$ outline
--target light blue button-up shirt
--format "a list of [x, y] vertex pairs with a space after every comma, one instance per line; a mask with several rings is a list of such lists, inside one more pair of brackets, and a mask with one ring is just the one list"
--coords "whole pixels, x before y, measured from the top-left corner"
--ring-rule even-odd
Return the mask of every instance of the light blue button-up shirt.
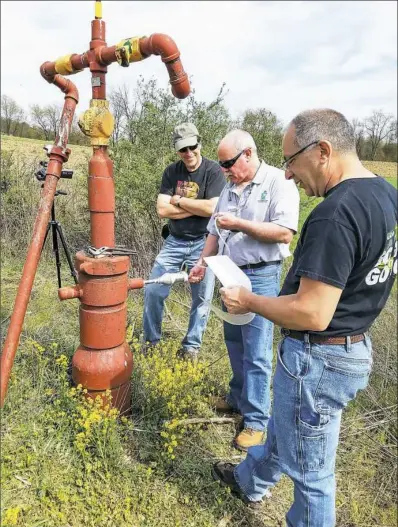
[[216, 228], [215, 216], [216, 212], [228, 212], [247, 220], [258, 222], [270, 222], [290, 229], [297, 233], [299, 212], [299, 193], [293, 180], [285, 180], [285, 173], [281, 170], [268, 165], [263, 160], [253, 180], [239, 194], [234, 183], [228, 183], [223, 189], [214, 212], [207, 226], [209, 233], [219, 237], [218, 254], [227, 254], [237, 266], [248, 264], [281, 260], [290, 255], [289, 244], [261, 242], [242, 232], [232, 232], [228, 230]]

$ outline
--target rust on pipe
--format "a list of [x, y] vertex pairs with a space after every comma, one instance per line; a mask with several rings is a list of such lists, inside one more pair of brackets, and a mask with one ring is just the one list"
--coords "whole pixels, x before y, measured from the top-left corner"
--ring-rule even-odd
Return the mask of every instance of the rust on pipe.
[[1, 358], [0, 395], [0, 406], [3, 407], [9, 380], [18, 345], [24, 319], [41, 253], [58, 181], [61, 176], [62, 165], [68, 158], [70, 152], [66, 147], [74, 112], [78, 101], [78, 92], [76, 86], [70, 81], [57, 74], [52, 77], [48, 75], [46, 79], [60, 88], [65, 94], [65, 101], [61, 118], [61, 124], [54, 144], [49, 155], [49, 160], [38, 212], [34, 226], [33, 233], [22, 274]]

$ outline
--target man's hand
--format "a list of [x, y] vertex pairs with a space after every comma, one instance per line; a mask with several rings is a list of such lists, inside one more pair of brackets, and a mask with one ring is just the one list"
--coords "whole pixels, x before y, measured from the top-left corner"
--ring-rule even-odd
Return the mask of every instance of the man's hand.
[[234, 230], [239, 230], [239, 221], [241, 220], [234, 215], [230, 213], [222, 212], [218, 212], [220, 213], [215, 214], [215, 219], [219, 228], [233, 231]]
[[225, 288], [224, 287], [220, 289], [221, 296], [222, 300], [226, 307], [229, 313], [234, 314], [243, 314], [249, 312], [248, 302], [252, 293], [243, 286], [235, 286], [231, 287]]
[[181, 197], [180, 195], [176, 194], [172, 196], [170, 200], [170, 204], [176, 206], [178, 205], [176, 204], [180, 201]]
[[197, 263], [191, 270], [188, 277], [188, 281], [193, 284], [198, 283], [202, 281], [205, 275], [206, 271], [206, 266], [203, 265], [199, 263]]

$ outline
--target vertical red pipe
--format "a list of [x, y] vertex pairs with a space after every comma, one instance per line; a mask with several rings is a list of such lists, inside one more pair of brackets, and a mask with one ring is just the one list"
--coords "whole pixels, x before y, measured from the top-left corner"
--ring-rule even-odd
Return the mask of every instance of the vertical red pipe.
[[[102, 246], [114, 247], [115, 243], [115, 195], [113, 173], [113, 164], [108, 155], [108, 146], [93, 146], [94, 152], [89, 164], [89, 170], [88, 191], [91, 226], [91, 243], [94, 247], [98, 248]], [[90, 54], [91, 59], [89, 65], [92, 77], [92, 100], [106, 100], [106, 80], [107, 66], [99, 64], [96, 60], [96, 56], [94, 52]], [[99, 18], [92, 21], [92, 39], [90, 43], [90, 50], [93, 51], [97, 48], [106, 46], [105, 37], [105, 22]]]

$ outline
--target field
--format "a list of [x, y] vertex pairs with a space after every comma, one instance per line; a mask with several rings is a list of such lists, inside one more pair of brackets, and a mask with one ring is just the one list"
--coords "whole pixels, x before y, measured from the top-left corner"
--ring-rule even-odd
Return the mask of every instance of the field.
[[[174, 357], [187, 324], [188, 299], [186, 286], [176, 285], [168, 301], [164, 327], [165, 339], [158, 354], [146, 356], [141, 353], [139, 342], [142, 316], [142, 290], [130, 294], [127, 336], [135, 356], [133, 379], [133, 416], [128, 419], [118, 419], [114, 412], [85, 403], [80, 390], [70, 386], [70, 360], [79, 343], [78, 304], [76, 300], [58, 302], [54, 260], [48, 250], [40, 264], [32, 293], [2, 417], [1, 436], [1, 526], [42, 527], [188, 527], [278, 527], [284, 525], [284, 516], [291, 503], [293, 486], [287, 478], [283, 478], [259, 512], [252, 512], [211, 479], [210, 465], [219, 460], [238, 462], [242, 457], [231, 445], [236, 423], [215, 424], [211, 422], [179, 425], [186, 417], [210, 419], [216, 416], [208, 404], [208, 395], [227, 390], [230, 373], [220, 320], [211, 315], [198, 365], [187, 364]], [[369, 387], [349, 407], [344, 416], [337, 465], [337, 526], [342, 527], [394, 527], [397, 522], [396, 495], [396, 420], [397, 404], [396, 323], [396, 285], [386, 307], [373, 327], [374, 367]], [[5, 204], [25, 221], [37, 203], [38, 187], [31, 170], [43, 156], [41, 141], [2, 137], [2, 167], [6, 166], [7, 156], [13, 151], [13, 170], [17, 171], [22, 182], [6, 178]], [[12, 239], [2, 233], [1, 316], [4, 338], [23, 265], [23, 256], [31, 225]], [[60, 218], [77, 246], [80, 242], [73, 229], [89, 229], [85, 218], [74, 218], [76, 202], [85, 199], [85, 165], [90, 155], [88, 147], [73, 146], [68, 166], [76, 170], [74, 180], [60, 182], [71, 194], [67, 197], [68, 209], [59, 203]], [[396, 163], [364, 163], [396, 186]], [[318, 201], [302, 196], [300, 225]], [[63, 285], [72, 283], [63, 262]]]

